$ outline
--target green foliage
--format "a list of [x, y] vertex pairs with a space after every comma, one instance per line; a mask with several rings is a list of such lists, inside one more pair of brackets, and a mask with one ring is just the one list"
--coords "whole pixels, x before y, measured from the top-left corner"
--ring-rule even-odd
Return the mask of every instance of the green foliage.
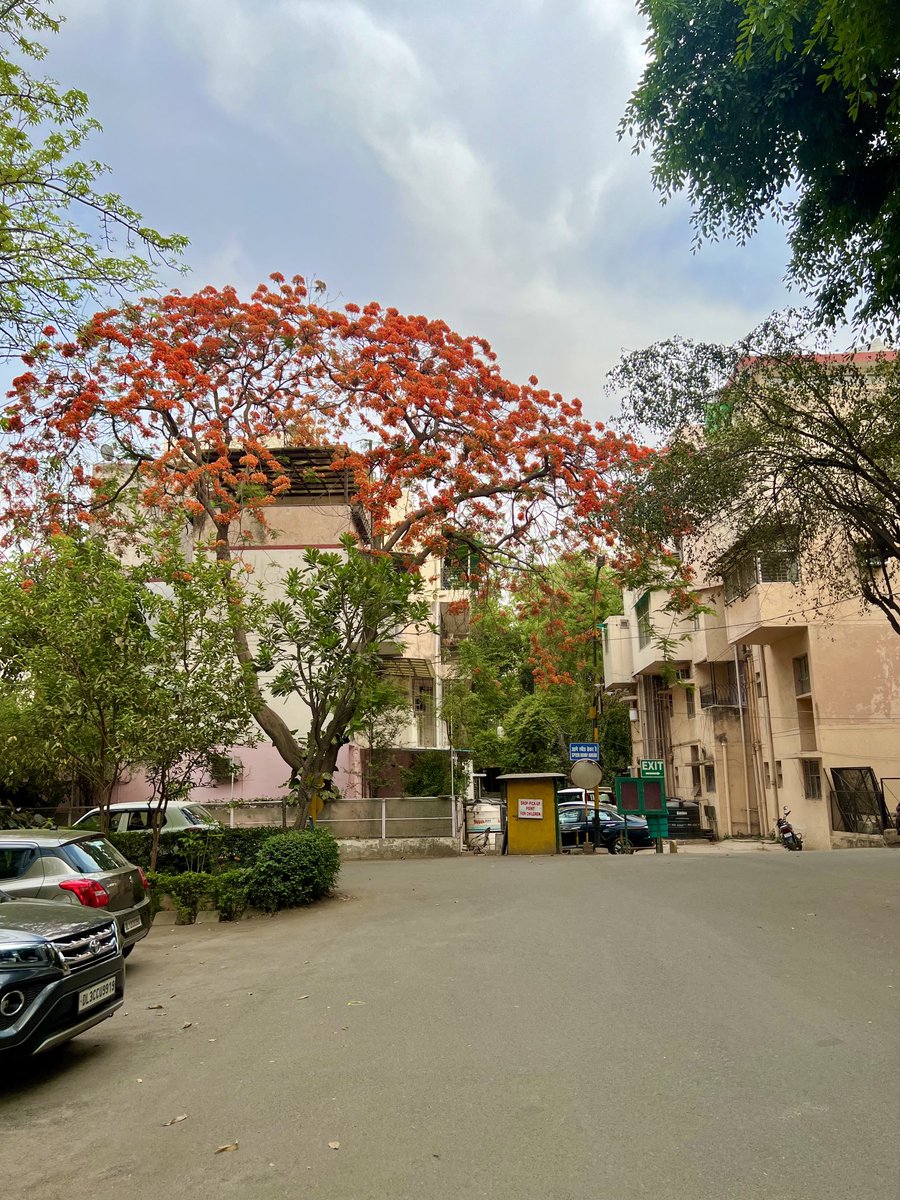
[[[201, 829], [166, 832], [161, 835], [158, 862], [159, 870], [168, 873], [191, 871], [202, 871], [216, 874], [235, 868], [252, 866], [262, 845], [272, 836], [283, 832], [279, 827], [260, 826], [250, 827]], [[151, 839], [146, 832], [132, 831], [111, 833], [106, 836], [130, 862], [148, 869], [150, 865]]]
[[174, 874], [153, 872], [147, 874], [150, 885], [151, 906], [155, 912], [159, 910], [162, 895], [170, 894], [175, 902], [179, 924], [192, 924], [196, 919], [196, 915], [203, 900], [211, 896], [212, 884], [212, 877], [205, 873], [191, 871]]
[[379, 652], [382, 643], [396, 640], [405, 630], [427, 628], [430, 606], [424, 597], [422, 579], [391, 556], [362, 551], [347, 536], [341, 554], [312, 549], [305, 552], [304, 566], [285, 572], [282, 598], [260, 610], [256, 668], [269, 674], [268, 687], [274, 697], [298, 696], [310, 711], [310, 724], [304, 762], [295, 779], [299, 827], [305, 824], [311, 798], [330, 781], [340, 746], [396, 704], [396, 691], [377, 688], [383, 665]]
[[509, 724], [504, 726], [504, 736], [500, 744], [500, 766], [507, 772], [520, 772], [558, 770], [564, 760], [564, 749], [561, 739], [561, 732], [554, 717], [553, 704], [546, 692], [540, 690], [523, 696], [508, 712], [505, 719]]
[[900, 360], [886, 356], [862, 360], [809, 353], [818, 347], [800, 319], [770, 320], [730, 348], [675, 339], [626, 356], [613, 376], [613, 384], [625, 397], [625, 417], [667, 446], [644, 477], [634, 480], [623, 501], [621, 528], [631, 542], [684, 535], [693, 563], [709, 576], [728, 576], [739, 593], [758, 556], [781, 552], [800, 557], [807, 578], [816, 578], [822, 603], [859, 596], [880, 608], [900, 633], [900, 597], [896, 592], [896, 565], [900, 555]]
[[622, 122], [622, 132], [634, 137], [637, 147], [652, 146], [654, 182], [666, 197], [686, 188], [700, 239], [726, 234], [744, 241], [768, 212], [787, 223], [792, 254], [790, 276], [816, 297], [818, 319], [833, 325], [842, 320], [847, 306], [856, 300], [856, 318], [888, 330], [896, 327], [900, 301], [900, 208], [897, 203], [897, 180], [900, 169], [900, 77], [900, 12], [894, 0], [866, 0], [850, 5], [836, 0], [639, 0], [639, 8], [649, 20], [648, 62]]
[[249, 904], [249, 890], [252, 873], [251, 867], [230, 869], [213, 876], [212, 892], [216, 908], [223, 920], [230, 921], [240, 919]]
[[[48, 320], [74, 329], [81, 321], [84, 302], [117, 293], [148, 290], [155, 282], [154, 267], [132, 248], [138, 242], [149, 258], [170, 263], [188, 243], [184, 237], [163, 235], [145, 225], [140, 215], [117, 195], [100, 190], [98, 182], [107, 169], [100, 162], [75, 157], [87, 139], [101, 128], [89, 113], [87, 95], [75, 89], [63, 91], [54, 80], [31, 73], [30, 67], [45, 57], [44, 37], [59, 31], [61, 20], [53, 15], [51, 3], [31, 0], [9, 0], [0, 7], [0, 173], [3, 187], [0, 203], [0, 357], [12, 357], [31, 349]], [[122, 253], [115, 253], [115, 238], [122, 241]]]
[[412, 796], [449, 796], [451, 792], [451, 777], [449, 751], [430, 750], [415, 754], [411, 767], [401, 770], [401, 781], [405, 794]]
[[202, 777], [213, 754], [251, 737], [251, 717], [244, 674], [228, 649], [231, 645], [227, 598], [220, 567], [198, 556], [185, 564], [173, 535], [160, 532], [154, 539], [154, 562], [125, 566], [98, 538], [57, 536], [0, 568], [0, 757], [0, 784], [12, 789], [75, 779], [85, 786], [93, 803], [104, 806], [124, 767], [144, 768], [151, 796], [163, 812], [169, 799], [182, 796]]
[[[455, 732], [454, 739], [472, 750], [476, 769], [499, 767], [505, 771], [568, 770], [568, 741], [592, 739], [591, 710], [596, 684], [603, 685], [599, 625], [607, 616], [621, 611], [621, 596], [611, 573], [584, 556], [556, 563], [542, 579], [530, 580], [514, 599], [490, 597], [472, 600], [470, 636], [459, 647], [452, 678], [445, 687], [445, 711]], [[619, 751], [614, 745], [611, 756], [618, 760]]]
[[268, 912], [308, 904], [327, 895], [334, 887], [340, 868], [338, 843], [328, 831], [317, 829], [274, 835], [263, 844], [251, 873], [249, 889], [250, 904]]

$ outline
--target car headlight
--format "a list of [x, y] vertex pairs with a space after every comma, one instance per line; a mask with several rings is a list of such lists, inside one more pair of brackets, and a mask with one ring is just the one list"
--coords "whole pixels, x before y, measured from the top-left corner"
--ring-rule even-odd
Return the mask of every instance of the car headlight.
[[52, 946], [48, 944], [24, 944], [20, 945], [0, 945], [0, 970], [4, 969], [27, 968], [38, 966], [58, 966], [59, 962]]

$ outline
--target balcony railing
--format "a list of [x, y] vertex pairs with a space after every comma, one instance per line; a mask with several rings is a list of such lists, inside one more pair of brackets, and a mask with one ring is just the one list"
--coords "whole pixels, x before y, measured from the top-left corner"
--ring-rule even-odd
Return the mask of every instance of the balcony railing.
[[701, 686], [699, 690], [701, 708], [705, 709], [717, 707], [738, 708], [746, 708], [747, 703], [745, 691], [732, 684], [716, 684]]
[[792, 551], [768, 551], [748, 556], [736, 563], [724, 573], [723, 577], [726, 603], [730, 603], [747, 595], [754, 586], [763, 583], [797, 583], [799, 579], [799, 568], [798, 555]]

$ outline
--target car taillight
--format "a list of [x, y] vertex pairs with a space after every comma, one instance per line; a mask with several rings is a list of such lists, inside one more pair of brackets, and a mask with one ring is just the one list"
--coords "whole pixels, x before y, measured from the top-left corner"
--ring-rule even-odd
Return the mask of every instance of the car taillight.
[[81, 904], [88, 907], [98, 908], [107, 906], [110, 898], [108, 891], [97, 881], [90, 879], [74, 879], [61, 882], [58, 886], [62, 889], [73, 893]]
[[145, 892], [149, 892], [149, 883], [146, 875], [143, 869], [139, 865], [137, 869], [138, 869], [142, 885]]

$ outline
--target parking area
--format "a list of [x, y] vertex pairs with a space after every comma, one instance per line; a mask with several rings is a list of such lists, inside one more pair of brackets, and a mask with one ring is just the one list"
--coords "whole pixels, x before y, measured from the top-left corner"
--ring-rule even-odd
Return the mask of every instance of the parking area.
[[777, 1198], [781, 1200], [897, 1200], [898, 1004], [899, 857], [890, 850], [840, 853], [494, 859], [489, 857], [347, 864], [339, 896], [314, 908], [232, 925], [156, 928], [128, 962], [127, 1001], [120, 1014], [51, 1057], [12, 1071], [0, 1082], [0, 1177], [34, 1200], [69, 1200], [73, 1194], [133, 1200], [274, 1200], [321, 1195], [333, 1200], [484, 1197], [514, 1200]]

